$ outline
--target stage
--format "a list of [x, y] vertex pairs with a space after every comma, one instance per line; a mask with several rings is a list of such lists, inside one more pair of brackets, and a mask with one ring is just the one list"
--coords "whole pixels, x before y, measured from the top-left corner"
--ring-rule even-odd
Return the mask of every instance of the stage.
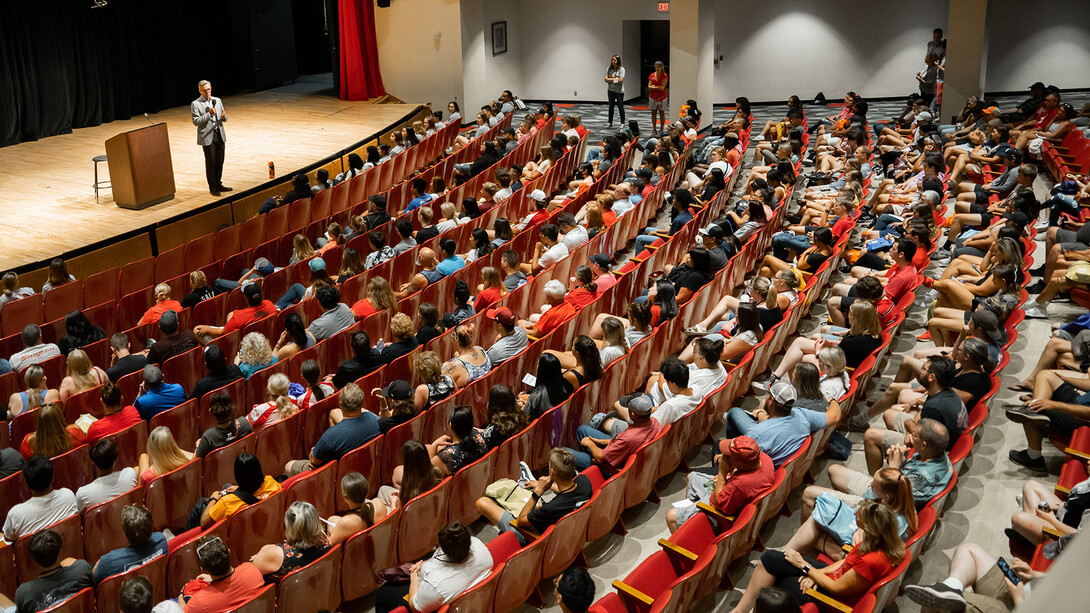
[[[153, 123], [167, 123], [177, 192], [172, 200], [138, 211], [116, 207], [109, 188], [101, 189], [99, 201], [95, 201], [93, 156], [105, 154], [104, 141], [114, 135], [148, 125], [143, 115], [32, 142], [0, 148], [0, 165], [3, 175], [0, 203], [0, 223], [5, 236], [0, 254], [0, 272], [44, 261], [63, 253], [136, 230], [221, 200], [209, 194], [204, 172], [204, 160], [187, 105], [148, 115]], [[274, 161], [278, 177], [321, 160], [397, 122], [417, 105], [340, 101], [332, 92], [331, 74], [301, 77], [295, 84], [265, 91], [222, 98], [228, 115], [223, 183], [235, 189], [224, 198], [268, 181], [268, 161]], [[108, 165], [99, 163], [99, 180], [108, 180]], [[193, 98], [198, 96], [194, 83]]]

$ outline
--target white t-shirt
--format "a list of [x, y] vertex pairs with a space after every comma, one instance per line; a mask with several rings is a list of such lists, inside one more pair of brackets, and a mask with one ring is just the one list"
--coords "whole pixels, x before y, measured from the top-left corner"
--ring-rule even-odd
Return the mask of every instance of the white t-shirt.
[[442, 550], [438, 550], [432, 558], [424, 562], [420, 570], [420, 585], [411, 603], [413, 610], [419, 613], [430, 613], [439, 609], [464, 590], [481, 582], [491, 573], [493, 562], [491, 554], [483, 542], [475, 537], [471, 537], [469, 558], [464, 562], [456, 565], [448, 562]]
[[567, 247], [569, 252], [586, 243], [589, 241], [589, 237], [587, 229], [581, 226], [577, 226], [566, 234], [565, 234], [561, 242], [563, 242]]
[[109, 501], [130, 491], [136, 486], [138, 476], [136, 470], [130, 466], [100, 477], [78, 489], [75, 495], [77, 509], [81, 514], [88, 508]]
[[661, 403], [652, 415], [663, 427], [688, 414], [700, 404], [702, 397], [697, 396], [695, 392], [691, 395], [675, 395]]
[[611, 209], [617, 218], [619, 218], [634, 208], [636, 204], [627, 198], [625, 199], [615, 201]]
[[600, 355], [601, 363], [603, 368], [607, 366], [614, 361], [625, 355], [624, 349], [615, 345], [610, 345], [600, 349]]
[[720, 161], [709, 163], [708, 170], [709, 173], [714, 169], [718, 168], [722, 171], [724, 178], [729, 177], [730, 169], [729, 164], [725, 161]]
[[839, 399], [847, 391], [849, 383], [846, 373], [841, 373], [841, 375], [834, 377], [829, 377], [822, 374], [819, 384], [819, 389], [826, 400], [830, 401]]
[[558, 242], [542, 253], [538, 260], [539, 265], [543, 268], [551, 266], [569, 255], [568, 247], [562, 242]]
[[19, 538], [33, 533], [77, 514], [75, 495], [68, 488], [61, 488], [52, 491], [47, 495], [33, 497], [27, 501], [16, 505], [9, 511], [3, 526], [4, 537], [9, 543], [13, 543]]

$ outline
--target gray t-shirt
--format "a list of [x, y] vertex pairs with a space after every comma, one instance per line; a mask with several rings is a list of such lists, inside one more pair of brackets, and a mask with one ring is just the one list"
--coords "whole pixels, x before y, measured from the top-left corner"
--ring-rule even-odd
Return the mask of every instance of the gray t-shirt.
[[528, 343], [528, 338], [524, 330], [520, 327], [516, 326], [512, 334], [505, 336], [494, 343], [486, 352], [493, 366], [497, 365], [514, 356], [527, 347]]
[[607, 75], [611, 80], [608, 84], [608, 91], [616, 93], [624, 93], [624, 86], [623, 82], [615, 82], [612, 80], [614, 77], [622, 79], [625, 77], [625, 71], [624, 67], [619, 67], [615, 69], [611, 67], [607, 70]]
[[413, 237], [409, 237], [402, 240], [393, 247], [393, 251], [395, 255], [399, 255], [410, 250], [417, 245], [416, 241]]
[[327, 311], [312, 322], [307, 330], [314, 336], [317, 341], [321, 341], [331, 337], [337, 333], [350, 327], [355, 324], [355, 318], [350, 308], [345, 303], [340, 303], [335, 307]]
[[13, 543], [19, 538], [33, 533], [70, 517], [78, 513], [74, 494], [68, 488], [59, 488], [43, 496], [36, 496], [11, 508], [5, 520], [3, 528], [4, 537], [9, 543]]
[[122, 469], [100, 477], [90, 483], [79, 488], [75, 495], [77, 508], [81, 514], [89, 507], [109, 501], [130, 491], [136, 486], [138, 476], [135, 469], [131, 467], [126, 467]]

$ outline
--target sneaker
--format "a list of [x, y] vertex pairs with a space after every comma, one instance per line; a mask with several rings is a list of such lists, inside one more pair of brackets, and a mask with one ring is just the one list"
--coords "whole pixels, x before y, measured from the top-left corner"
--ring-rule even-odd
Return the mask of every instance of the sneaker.
[[689, 335], [698, 336], [702, 336], [714, 333], [708, 330], [696, 327], [689, 327], [685, 329], [685, 334]]
[[803, 160], [802, 165], [808, 167], [812, 167], [815, 165], [815, 161], [811, 159], [807, 158]]
[[779, 377], [771, 373], [764, 381], [755, 381], [751, 384], [755, 388], [762, 391], [768, 391], [772, 385], [779, 381]]
[[1026, 450], [1011, 450], [1008, 455], [1009, 459], [1013, 462], [1023, 467], [1040, 472], [1047, 472], [1047, 466], [1043, 458], [1031, 459]]
[[1027, 293], [1034, 294], [1038, 294], [1042, 293], [1047, 285], [1043, 279], [1025, 287]]
[[1034, 229], [1039, 232], [1045, 232], [1050, 227], [1047, 221], [1043, 221], [1036, 225]]
[[864, 212], [859, 217], [859, 221], [868, 222], [877, 220], [874, 214], [868, 212]]
[[966, 609], [967, 603], [961, 592], [941, 582], [930, 585], [913, 585], [905, 586], [904, 593], [912, 601], [923, 606], [936, 608], [940, 610], [960, 613]]
[[1010, 407], [1005, 410], [1008, 419], [1016, 423], [1034, 423], [1042, 425], [1048, 425], [1050, 421], [1047, 415], [1034, 411], [1024, 406], [1020, 406]]
[[1025, 308], [1025, 317], [1028, 318], [1047, 319], [1049, 316], [1046, 309], [1047, 309], [1046, 305], [1039, 305], [1035, 302], [1031, 303], [1027, 303], [1028, 308]]
[[1052, 300], [1052, 302], [1063, 303], [1067, 303], [1071, 302], [1071, 298], [1070, 293], [1065, 291], [1066, 292], [1061, 292], [1055, 296]]
[[1045, 266], [1043, 265], [1029, 270], [1029, 274], [1032, 276], [1043, 276], [1045, 272]]

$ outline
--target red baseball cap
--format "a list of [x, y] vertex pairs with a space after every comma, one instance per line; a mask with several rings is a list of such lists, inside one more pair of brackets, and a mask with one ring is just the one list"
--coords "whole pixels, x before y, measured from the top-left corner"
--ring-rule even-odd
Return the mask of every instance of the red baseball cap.
[[761, 450], [755, 440], [747, 436], [739, 436], [732, 439], [725, 439], [719, 442], [719, 449], [721, 453], [729, 455], [734, 465], [738, 468], [744, 471], [754, 470], [759, 466]]
[[488, 309], [485, 314], [488, 319], [496, 321], [502, 325], [509, 327], [513, 326], [516, 321], [516, 317], [510, 309], [506, 307], [502, 307], [495, 309]]

